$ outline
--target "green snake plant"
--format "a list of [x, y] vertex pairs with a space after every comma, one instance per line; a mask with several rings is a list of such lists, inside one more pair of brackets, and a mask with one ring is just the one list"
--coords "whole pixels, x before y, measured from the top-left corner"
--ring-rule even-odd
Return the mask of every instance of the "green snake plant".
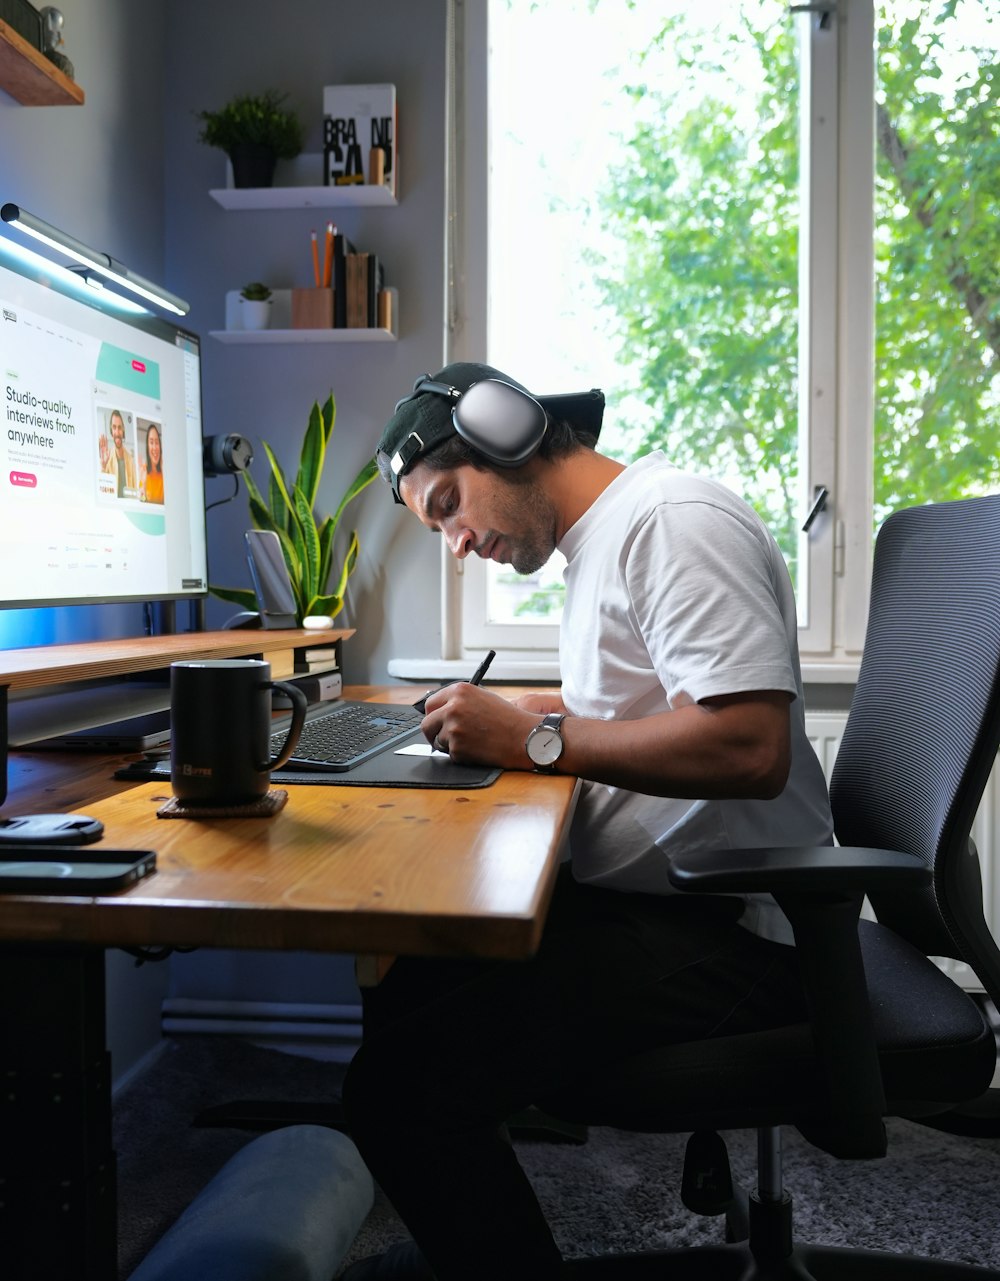
[[[248, 470], [243, 473], [248, 493], [251, 520], [254, 528], [273, 531], [278, 535], [296, 601], [296, 622], [300, 626], [307, 615], [337, 616], [343, 605], [348, 579], [356, 565], [359, 549], [358, 532], [351, 530], [346, 551], [335, 573], [336, 582], [331, 590], [330, 581], [334, 573], [334, 541], [344, 509], [379, 475], [374, 459], [367, 461], [344, 493], [333, 516], [317, 517], [314, 507], [337, 411], [332, 393], [322, 407], [316, 401], [310, 413], [294, 483], [289, 485], [269, 443], [262, 442], [271, 469], [266, 500]], [[251, 612], [258, 607], [253, 588], [228, 588], [209, 585], [211, 594]]]

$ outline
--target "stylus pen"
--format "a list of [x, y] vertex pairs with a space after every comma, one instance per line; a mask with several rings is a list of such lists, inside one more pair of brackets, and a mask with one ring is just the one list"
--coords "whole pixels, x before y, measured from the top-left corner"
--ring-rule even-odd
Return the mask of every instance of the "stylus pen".
[[495, 650], [490, 650], [481, 663], [474, 674], [471, 678], [469, 683], [473, 685], [479, 685], [485, 676], [496, 654]]
[[[490, 650], [468, 682], [473, 685], [480, 685], [496, 655], [496, 650]], [[437, 690], [432, 690], [412, 705], [422, 715], [425, 711], [425, 704], [428, 697]], [[460, 682], [447, 682], [438, 688], [444, 688], [449, 684]]]

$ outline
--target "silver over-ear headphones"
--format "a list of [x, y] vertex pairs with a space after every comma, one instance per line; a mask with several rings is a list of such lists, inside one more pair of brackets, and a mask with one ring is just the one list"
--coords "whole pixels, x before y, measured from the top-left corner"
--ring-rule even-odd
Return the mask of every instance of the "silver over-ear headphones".
[[395, 409], [420, 395], [432, 394], [444, 397], [451, 402], [451, 421], [456, 433], [489, 461], [500, 467], [513, 468], [522, 466], [536, 453], [544, 437], [547, 423], [546, 412], [540, 403], [526, 392], [502, 380], [487, 378], [473, 384], [465, 392], [423, 374], [416, 382], [412, 393], [398, 402]]

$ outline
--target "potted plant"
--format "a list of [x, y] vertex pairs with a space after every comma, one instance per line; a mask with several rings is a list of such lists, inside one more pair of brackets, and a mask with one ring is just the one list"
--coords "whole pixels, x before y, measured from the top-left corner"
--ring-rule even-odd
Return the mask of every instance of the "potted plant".
[[235, 187], [264, 187], [272, 185], [276, 159], [290, 159], [302, 152], [303, 128], [295, 112], [282, 106], [288, 95], [268, 90], [258, 95], [245, 95], [234, 98], [219, 111], [202, 111], [195, 113], [202, 123], [199, 140], [207, 145], [220, 148], [229, 156], [233, 170], [233, 179]]
[[255, 280], [245, 285], [240, 292], [240, 306], [242, 326], [245, 330], [263, 330], [269, 326], [272, 301], [272, 292], [266, 284]]
[[[347, 582], [356, 564], [359, 548], [357, 531], [351, 531], [343, 558], [335, 565], [334, 542], [342, 515], [347, 505], [379, 475], [374, 459], [368, 460], [348, 487], [332, 516], [317, 517], [314, 506], [335, 420], [335, 403], [332, 393], [321, 408], [318, 402], [312, 406], [301, 449], [297, 473], [292, 484], [284, 475], [269, 443], [262, 442], [271, 470], [266, 499], [248, 471], [243, 472], [247, 487], [251, 520], [254, 528], [274, 531], [278, 535], [296, 601], [296, 622], [300, 626], [307, 615], [337, 616], [343, 605]], [[251, 612], [259, 607], [253, 589], [209, 586], [210, 593]]]

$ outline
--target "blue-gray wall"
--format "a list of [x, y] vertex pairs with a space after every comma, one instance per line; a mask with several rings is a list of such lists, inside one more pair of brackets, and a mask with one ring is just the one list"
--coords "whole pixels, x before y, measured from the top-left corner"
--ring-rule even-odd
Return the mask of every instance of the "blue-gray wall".
[[[269, 0], [64, 0], [65, 48], [87, 100], [82, 107], [22, 108], [0, 89], [0, 200], [13, 200], [189, 300], [188, 325], [203, 335], [205, 433], [241, 432], [258, 445], [254, 475], [265, 479], [261, 437], [275, 445], [285, 466], [293, 467], [310, 406], [333, 391], [338, 407], [337, 425], [319, 505], [331, 509], [372, 449], [391, 407], [421, 371], [435, 371], [443, 363], [444, 128], [445, 0], [370, 0], [366, 4], [303, 0], [279, 7]], [[310, 210], [226, 212], [209, 197], [209, 189], [224, 185], [224, 156], [198, 142], [197, 109], [220, 107], [231, 96], [272, 87], [283, 92], [307, 124], [306, 151], [320, 152], [323, 85], [388, 80], [398, 86], [400, 203], [395, 209], [339, 209], [331, 216], [358, 246], [378, 252], [399, 295], [400, 341], [394, 344], [227, 346], [207, 335], [224, 327], [224, 294], [255, 277], [278, 285], [309, 284], [308, 234], [326, 215]], [[341, 621], [359, 632], [345, 652], [345, 675], [350, 682], [385, 681], [390, 656], [435, 656], [440, 652], [439, 564], [427, 541], [394, 510], [381, 484], [365, 493], [350, 513], [361, 537], [361, 555]], [[249, 586], [241, 539], [248, 522], [243, 491], [237, 499], [208, 514], [212, 581]], [[50, 610], [41, 639], [49, 641], [141, 634], [139, 606]], [[23, 612], [9, 610], [0, 620], [0, 645], [33, 643], [22, 627]], [[220, 627], [233, 609], [210, 598], [207, 624]], [[228, 496], [232, 483], [226, 478], [207, 481], [209, 502]]]
[[[286, 466], [293, 466], [310, 405], [333, 390], [339, 411], [320, 504], [331, 508], [372, 449], [393, 403], [422, 371], [434, 372], [443, 362], [445, 5], [443, 0], [367, 0], [365, 4], [307, 0], [61, 0], [66, 50], [87, 100], [82, 107], [23, 108], [0, 89], [0, 201], [12, 200], [191, 301], [188, 325], [204, 336], [203, 400], [207, 435], [232, 431], [273, 443]], [[224, 327], [224, 293], [255, 277], [286, 286], [309, 283], [308, 233], [324, 216], [309, 210], [225, 212], [207, 193], [223, 184], [224, 157], [199, 143], [196, 110], [221, 106], [230, 96], [276, 87], [308, 123], [306, 151], [321, 150], [322, 88], [327, 83], [384, 82], [397, 84], [400, 204], [390, 209], [338, 210], [332, 217], [359, 247], [377, 251], [399, 296], [400, 338], [398, 344], [226, 346], [206, 335]], [[377, 484], [356, 503], [353, 514], [363, 549], [342, 621], [359, 632], [344, 650], [348, 681], [385, 681], [389, 656], [439, 653], [439, 561]], [[167, 966], [135, 967], [119, 953], [109, 954], [109, 1022], [117, 1076], [155, 1039], [158, 1000], [168, 985]], [[249, 585], [241, 548], [247, 508], [243, 494], [208, 514], [212, 580]], [[51, 610], [49, 641], [141, 634], [141, 610], [122, 606]], [[353, 987], [344, 957], [314, 961], [309, 986], [322, 988], [331, 1002], [350, 1000]], [[6, 614], [0, 644], [18, 645], [16, 610]], [[203, 952], [199, 991], [212, 990], [213, 953]], [[213, 599], [208, 606], [208, 626], [220, 626], [232, 609]], [[207, 481], [209, 502], [229, 494], [229, 478]], [[253, 474], [265, 478], [260, 448]], [[219, 976], [227, 971], [226, 955], [218, 955]]]
[[[204, 398], [207, 431], [235, 431], [276, 445], [286, 466], [293, 467], [310, 406], [334, 391], [338, 416], [319, 505], [332, 510], [350, 478], [371, 455], [383, 422], [419, 372], [440, 369], [442, 358], [444, 206], [445, 0], [372, 0], [366, 4], [305, 0], [278, 7], [268, 0], [174, 0], [166, 7], [166, 93], [164, 106], [165, 280], [192, 304], [191, 326], [203, 333], [224, 327], [224, 293], [254, 278], [287, 287], [310, 284], [309, 231], [325, 221], [317, 210], [225, 212], [207, 193], [224, 184], [224, 155], [199, 143], [195, 110], [218, 107], [234, 95], [272, 87], [289, 93], [288, 102], [307, 124], [305, 152], [322, 149], [322, 87], [328, 83], [392, 82], [397, 86], [400, 204], [388, 209], [335, 209], [331, 216], [359, 248], [377, 251], [399, 296], [400, 342], [391, 344], [228, 346], [206, 339]], [[363, 548], [342, 621], [359, 632], [345, 648], [345, 675], [349, 681], [385, 680], [391, 654], [439, 652], [438, 561], [406, 525], [380, 483], [361, 496], [352, 513]], [[214, 581], [246, 581], [241, 539], [247, 516], [242, 498], [209, 513], [212, 574]], [[220, 625], [230, 609], [216, 600], [209, 604], [209, 625]], [[229, 492], [229, 479], [208, 481], [210, 498]], [[259, 450], [253, 473], [262, 479], [264, 460]]]

